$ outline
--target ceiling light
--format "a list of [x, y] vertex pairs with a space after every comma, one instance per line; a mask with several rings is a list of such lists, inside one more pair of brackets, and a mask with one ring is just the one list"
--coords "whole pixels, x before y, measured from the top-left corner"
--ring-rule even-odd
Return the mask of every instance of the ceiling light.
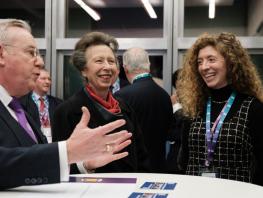
[[84, 0], [74, 0], [78, 5], [79, 3], [79, 6], [83, 8], [95, 21], [97, 21], [101, 19], [98, 13], [86, 4], [82, 1]]
[[141, 0], [142, 4], [143, 2], [144, 7], [151, 18], [157, 18], [157, 16], [152, 6], [149, 1], [150, 0]]
[[214, 19], [215, 17], [215, 0], [209, 0], [209, 17], [210, 19]]

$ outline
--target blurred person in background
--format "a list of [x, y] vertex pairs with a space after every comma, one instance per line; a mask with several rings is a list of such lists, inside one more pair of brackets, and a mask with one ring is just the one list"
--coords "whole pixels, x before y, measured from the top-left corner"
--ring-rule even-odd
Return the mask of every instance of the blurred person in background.
[[53, 117], [54, 112], [56, 108], [62, 101], [62, 100], [56, 97], [49, 95], [48, 93], [50, 89], [51, 85], [51, 78], [49, 73], [46, 69], [42, 68], [41, 67], [40, 72], [40, 73], [36, 81], [36, 83], [33, 91], [24, 96], [20, 98], [20, 101], [23, 107], [27, 112], [34, 120], [41, 129], [41, 130], [46, 137], [49, 143], [52, 142], [51, 125], [51, 124]]
[[134, 110], [140, 126], [142, 130], [145, 142], [150, 158], [150, 166], [152, 172], [165, 172], [166, 141], [172, 120], [172, 105], [170, 97], [168, 93], [154, 81], [150, 73], [150, 66], [149, 55], [144, 49], [135, 47], [124, 52], [123, 57], [123, 67], [127, 78], [131, 84], [123, 88], [114, 94], [123, 99]]

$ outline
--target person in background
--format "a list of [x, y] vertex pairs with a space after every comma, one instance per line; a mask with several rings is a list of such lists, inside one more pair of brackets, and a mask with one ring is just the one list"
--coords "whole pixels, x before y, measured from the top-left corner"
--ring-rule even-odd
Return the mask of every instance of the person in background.
[[178, 174], [183, 173], [183, 171], [179, 165], [177, 161], [179, 152], [181, 145], [181, 136], [186, 118], [183, 114], [182, 109], [182, 107], [178, 100], [178, 97], [176, 91], [176, 85], [179, 73], [181, 70], [180, 68], [173, 73], [172, 78], [172, 83], [174, 90], [174, 91], [171, 97], [172, 102], [173, 106], [173, 117], [171, 127], [168, 134], [167, 141], [167, 147], [166, 168], [166, 172], [169, 173], [173, 173]]
[[99, 172], [143, 172], [148, 171], [148, 155], [144, 144], [142, 135], [134, 113], [131, 108], [122, 101], [113, 97], [110, 88], [116, 79], [118, 72], [116, 52], [118, 48], [117, 40], [113, 37], [107, 34], [100, 32], [93, 32], [85, 34], [77, 43], [71, 59], [73, 64], [80, 72], [84, 80], [84, 87], [68, 99], [58, 106], [54, 114], [54, 119], [52, 124], [53, 140], [64, 140], [71, 136], [72, 130], [79, 120], [81, 116], [81, 107], [84, 106], [89, 109], [91, 116], [91, 120], [89, 123], [89, 127], [94, 128], [118, 119], [125, 119], [127, 124], [121, 128], [133, 133], [132, 144], [125, 150], [129, 152], [129, 156], [120, 160], [116, 161], [97, 169], [85, 162], [77, 164], [77, 166], [72, 166], [72, 173], [83, 173], [92, 171]]
[[24, 109], [34, 120], [41, 129], [41, 130], [46, 137], [49, 143], [52, 142], [51, 125], [51, 120], [53, 119], [53, 115], [56, 107], [62, 102], [62, 100], [56, 97], [49, 95], [48, 94], [49, 91], [51, 86], [51, 78], [49, 73], [46, 69], [42, 68], [41, 67], [40, 72], [40, 73], [36, 81], [36, 83], [33, 91], [24, 96], [20, 98], [20, 101]]
[[255, 184], [263, 185], [263, 157], [262, 153], [263, 147], [262, 119], [263, 115], [263, 87], [255, 66], [252, 62], [248, 54], [234, 34], [230, 33], [221, 33], [217, 35], [212, 35], [205, 33], [199, 37], [193, 45], [187, 52], [183, 67], [177, 83], [177, 92], [184, 114], [188, 116], [191, 120], [188, 128], [185, 129], [182, 135], [181, 162], [186, 165], [186, 174], [215, 177], [254, 183]]
[[172, 76], [173, 94], [172, 92], [171, 98], [173, 107], [173, 113], [174, 113], [181, 109], [182, 107], [179, 102], [178, 99], [176, 92], [176, 84], [179, 72], [182, 70], [180, 69], [179, 69], [175, 71]]
[[132, 134], [123, 131], [113, 134], [107, 134], [126, 123], [124, 120], [119, 120], [97, 128], [91, 129], [87, 127], [90, 117], [88, 110], [84, 106], [82, 109], [83, 114], [80, 121], [69, 138], [65, 141], [48, 144], [45, 138], [33, 120], [23, 109], [18, 98], [28, 93], [34, 88], [36, 80], [44, 63], [38, 52], [35, 39], [33, 38], [29, 24], [22, 20], [14, 19], [1, 19], [0, 22], [0, 176], [0, 190], [23, 185], [32, 185], [52, 183], [56, 183], [69, 180], [69, 174], [68, 165], [82, 161], [88, 161], [93, 167], [99, 167], [111, 162], [127, 156], [127, 152], [119, 152], [131, 143], [130, 138]]
[[122, 88], [130, 84], [129, 83], [126, 79], [121, 78], [117, 76], [117, 79], [116, 80], [111, 87], [111, 91], [113, 94], [118, 91]]
[[121, 98], [131, 106], [135, 113], [141, 127], [150, 158], [150, 163], [152, 172], [165, 172], [165, 154], [166, 156], [165, 148], [167, 135], [172, 121], [172, 106], [170, 97], [166, 91], [154, 82], [150, 73], [150, 66], [149, 55], [144, 49], [135, 47], [127, 50], [123, 55], [123, 67], [127, 77], [131, 85], [125, 87], [115, 93], [116, 96]]
[[112, 94], [113, 94], [118, 91], [122, 88], [130, 84], [126, 78], [125, 73], [123, 69], [123, 67], [120, 67], [118, 59], [117, 59], [118, 75], [116, 76], [116, 80], [114, 80], [114, 82], [111, 87], [111, 90]]

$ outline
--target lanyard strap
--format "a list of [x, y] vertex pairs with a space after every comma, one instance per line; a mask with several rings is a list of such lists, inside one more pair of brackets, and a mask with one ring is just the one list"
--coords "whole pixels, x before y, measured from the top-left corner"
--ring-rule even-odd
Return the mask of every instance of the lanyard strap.
[[149, 73], [142, 73], [138, 75], [132, 80], [132, 83], [137, 80], [143, 78], [149, 77], [153, 76]]
[[214, 124], [211, 130], [211, 125], [211, 97], [208, 98], [206, 112], [206, 132], [207, 152], [207, 158], [205, 162], [205, 166], [209, 166], [213, 160], [213, 156], [216, 144], [223, 122], [227, 115], [233, 103], [236, 96], [236, 92], [234, 91], [233, 91], [229, 98], [227, 102], [221, 111]]

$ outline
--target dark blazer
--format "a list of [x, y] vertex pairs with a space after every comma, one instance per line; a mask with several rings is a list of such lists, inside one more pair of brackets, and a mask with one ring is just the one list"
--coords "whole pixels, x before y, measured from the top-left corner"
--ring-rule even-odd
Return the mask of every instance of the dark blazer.
[[[31, 92], [26, 95], [22, 97], [19, 99], [24, 109], [34, 120], [37, 124], [39, 128], [41, 127], [41, 123], [40, 123], [38, 107], [37, 106], [33, 100], [31, 94], [32, 96], [32, 92]], [[54, 112], [55, 110], [58, 105], [64, 101], [56, 97], [50, 96], [52, 95], [47, 95], [48, 100], [49, 104], [49, 110], [48, 108], [50, 120], [52, 123]]]
[[3, 104], [4, 103], [0, 102], [0, 176], [0, 189], [8, 188], [17, 186], [22, 185], [29, 185], [49, 183], [59, 182], [60, 178], [58, 148], [57, 144], [53, 144], [41, 145], [47, 142], [45, 137], [42, 133], [37, 125], [35, 124], [33, 119], [25, 112], [29, 123], [31, 126], [38, 140], [39, 145], [35, 143], [31, 138], [19, 124], [12, 116]]
[[121, 98], [130, 105], [135, 112], [144, 136], [145, 143], [150, 157], [151, 167], [153, 172], [165, 172], [165, 147], [166, 139], [172, 120], [172, 105], [170, 97], [165, 90], [155, 83], [151, 77], [145, 77], [136, 80], [130, 85], [123, 88], [119, 91], [114, 94]]
[[181, 145], [181, 139], [184, 128], [185, 123], [187, 123], [188, 119], [187, 117], [183, 115], [182, 109], [178, 109], [173, 115], [173, 119], [170, 131], [169, 132], [168, 137], [167, 139], [170, 147], [167, 153], [166, 164], [166, 171], [167, 173], [176, 174], [184, 174], [185, 171], [181, 169], [181, 168], [177, 161]]
[[[51, 124], [53, 133], [53, 141], [66, 140], [71, 134], [76, 125], [79, 121], [82, 114], [81, 107], [85, 106], [89, 109], [91, 117], [88, 125], [91, 129], [108, 123], [115, 120], [122, 118], [126, 120], [126, 125], [116, 130], [119, 131], [123, 129], [127, 129], [128, 131], [133, 133], [132, 140], [132, 144], [125, 148], [129, 153], [128, 157], [110, 163], [105, 166], [96, 169], [96, 172], [144, 172], [148, 171], [148, 158], [142, 135], [133, 112], [131, 110], [127, 105], [120, 101], [119, 100], [122, 115], [116, 115], [110, 113], [92, 99], [83, 87], [81, 90], [57, 107], [54, 116], [53, 123]], [[75, 173], [76, 173], [76, 170], [71, 170]]]

